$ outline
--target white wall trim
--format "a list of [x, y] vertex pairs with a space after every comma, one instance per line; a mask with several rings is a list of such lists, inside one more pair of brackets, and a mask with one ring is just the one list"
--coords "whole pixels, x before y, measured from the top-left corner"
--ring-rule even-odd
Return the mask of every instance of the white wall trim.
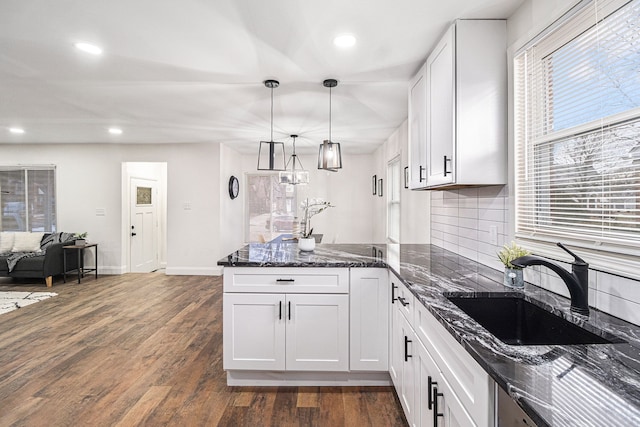
[[212, 276], [221, 276], [223, 268], [222, 266], [218, 266], [214, 267], [166, 267], [166, 275], [189, 275]]
[[232, 386], [316, 386], [388, 386], [392, 385], [391, 378], [388, 372], [304, 372], [282, 371], [247, 371], [231, 370], [227, 372], [227, 385]]
[[[98, 265], [98, 275], [121, 275], [127, 272], [127, 265], [115, 266], [104, 266]], [[93, 272], [84, 274], [89, 277]], [[67, 276], [72, 275], [75, 273], [67, 273]], [[92, 268], [92, 267], [87, 265], [87, 267]]]

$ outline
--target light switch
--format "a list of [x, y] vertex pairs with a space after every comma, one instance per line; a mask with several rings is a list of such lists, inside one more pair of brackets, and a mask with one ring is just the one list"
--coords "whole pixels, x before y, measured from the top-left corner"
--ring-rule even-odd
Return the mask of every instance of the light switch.
[[190, 210], [192, 209], [191, 204], [191, 202], [184, 202], [183, 205], [183, 209], [186, 210]]
[[498, 243], [498, 239], [497, 226], [490, 226], [489, 229], [489, 243], [495, 245], [499, 244]]
[[96, 216], [106, 216], [106, 209], [104, 208], [96, 208], [95, 212]]

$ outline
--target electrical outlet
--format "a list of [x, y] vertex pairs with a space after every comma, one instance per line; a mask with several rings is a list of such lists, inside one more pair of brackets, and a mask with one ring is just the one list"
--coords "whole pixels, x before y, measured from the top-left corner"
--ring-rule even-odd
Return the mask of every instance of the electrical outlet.
[[495, 245], [499, 244], [498, 243], [498, 239], [497, 226], [490, 226], [489, 229], [489, 243]]

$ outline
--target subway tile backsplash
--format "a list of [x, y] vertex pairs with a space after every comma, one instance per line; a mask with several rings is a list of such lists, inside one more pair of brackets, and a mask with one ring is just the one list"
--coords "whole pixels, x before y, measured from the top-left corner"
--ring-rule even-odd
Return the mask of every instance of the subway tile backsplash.
[[[502, 272], [503, 266], [497, 258], [497, 253], [505, 243], [510, 243], [509, 235], [508, 191], [506, 186], [489, 186], [483, 187], [431, 192], [431, 243]], [[640, 281], [592, 270], [589, 276], [589, 302], [591, 306], [640, 326]], [[556, 274], [540, 265], [525, 269], [525, 280], [556, 293], [569, 297], [566, 286]], [[493, 226], [497, 232], [497, 240], [494, 244], [491, 240], [491, 230]], [[570, 265], [566, 263], [565, 268], [570, 269]]]

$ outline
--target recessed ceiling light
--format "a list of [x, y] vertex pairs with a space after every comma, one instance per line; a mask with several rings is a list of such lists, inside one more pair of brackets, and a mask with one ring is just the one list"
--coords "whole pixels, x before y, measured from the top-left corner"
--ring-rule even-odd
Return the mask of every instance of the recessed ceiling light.
[[13, 127], [11, 127], [8, 129], [10, 133], [15, 134], [24, 134], [25, 132], [25, 130], [21, 128]]
[[119, 135], [123, 133], [122, 129], [113, 127], [108, 129], [108, 132], [113, 135]]
[[351, 34], [343, 34], [334, 38], [333, 42], [335, 46], [342, 48], [346, 48], [353, 47], [356, 43], [356, 37]]
[[79, 42], [74, 45], [77, 49], [78, 49], [84, 52], [95, 55], [101, 55], [103, 51], [100, 47], [89, 43], [83, 42]]

